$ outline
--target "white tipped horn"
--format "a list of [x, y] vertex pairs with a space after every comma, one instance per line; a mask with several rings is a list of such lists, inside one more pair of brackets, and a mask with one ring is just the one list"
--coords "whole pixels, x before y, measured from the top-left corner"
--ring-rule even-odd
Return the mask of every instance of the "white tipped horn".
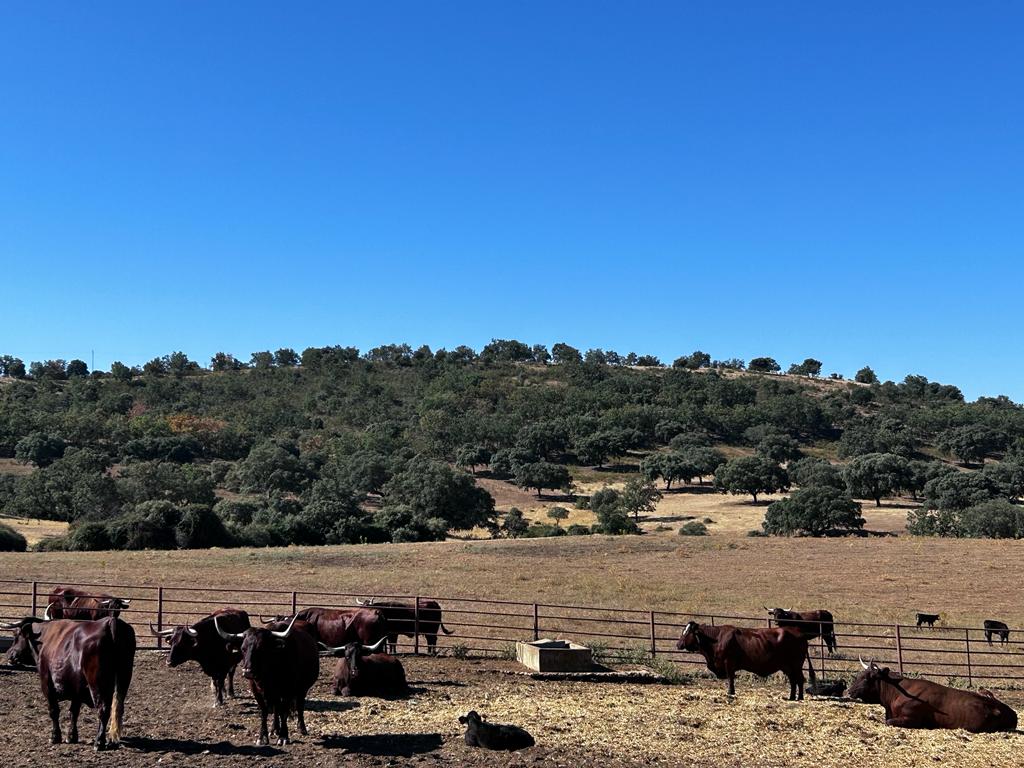
[[192, 637], [197, 637], [199, 633], [193, 627], [187, 626], [184, 629], [187, 634]]
[[356, 604], [361, 606], [366, 605], [367, 605], [369, 601], [358, 598], [355, 599]]
[[160, 637], [168, 637], [174, 633], [174, 629], [156, 629], [153, 624], [149, 624], [150, 630], [152, 635]]
[[863, 660], [859, 655], [858, 658], [861, 665], [865, 670], [870, 669], [870, 666], [866, 663]]
[[345, 646], [331, 647], [322, 642], [318, 642], [318, 644], [321, 648], [320, 655], [323, 656], [333, 656], [337, 654], [337, 652], [344, 650]]
[[49, 603], [44, 611], [43, 620], [46, 621], [51, 621], [52, 619], [50, 614], [50, 610], [55, 603]]
[[298, 617], [296, 614], [291, 620], [287, 628], [283, 631], [275, 631], [271, 630], [271, 633], [275, 636], [284, 639], [290, 635], [293, 628], [294, 624]]
[[233, 641], [238, 641], [244, 638], [244, 633], [233, 633], [227, 632], [221, 629], [217, 620], [217, 617], [214, 617], [214, 626], [218, 633], [224, 640]]
[[375, 645], [369, 646], [363, 645], [363, 650], [369, 653], [375, 653], [379, 651], [382, 644], [386, 641], [387, 637], [382, 637]]

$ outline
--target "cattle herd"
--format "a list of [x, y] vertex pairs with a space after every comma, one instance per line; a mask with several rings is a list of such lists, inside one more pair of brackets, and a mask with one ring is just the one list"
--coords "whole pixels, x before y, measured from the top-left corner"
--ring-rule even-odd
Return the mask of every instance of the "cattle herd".
[[[452, 634], [443, 624], [441, 606], [433, 600], [417, 604], [367, 600], [352, 609], [309, 607], [289, 616], [264, 618], [254, 627], [247, 611], [224, 607], [190, 625], [149, 629], [168, 645], [167, 665], [172, 668], [193, 660], [211, 680], [215, 707], [234, 697], [234, 672], [239, 666], [260, 711], [257, 745], [269, 744], [272, 731], [279, 746], [289, 743], [289, 719], [294, 717], [299, 734], [308, 734], [304, 718], [306, 696], [320, 675], [320, 659], [337, 657], [332, 691], [341, 696], [401, 696], [410, 692], [402, 664], [395, 654], [398, 635], [425, 635], [429, 654], [437, 653], [437, 633]], [[131, 601], [108, 595], [91, 595], [67, 586], [52, 591], [43, 618], [31, 616], [1, 626], [14, 631], [14, 641], [6, 656], [8, 663], [36, 667], [52, 724], [51, 743], [61, 743], [60, 701], [69, 701], [70, 719], [67, 742], [78, 742], [77, 720], [83, 703], [98, 712], [97, 750], [117, 743], [121, 737], [125, 699], [132, 679], [136, 640], [133, 628], [119, 617]], [[818, 695], [842, 695], [845, 682], [817, 683], [808, 644], [819, 636], [832, 654], [837, 649], [833, 615], [825, 610], [802, 612], [767, 608], [773, 626], [756, 629], [687, 622], [676, 648], [702, 655], [713, 675], [728, 682], [728, 694], [734, 697], [736, 672], [745, 671], [764, 677], [782, 671], [790, 685], [789, 700], [804, 699], [804, 663], [811, 681], [808, 692]], [[1017, 713], [987, 690], [965, 691], [922, 679], [905, 678], [889, 669], [862, 661], [863, 670], [849, 687], [848, 697], [883, 706], [887, 725], [918, 728], [960, 728], [975, 732], [1015, 731]], [[491, 724], [473, 710], [458, 718], [466, 727], [466, 744], [491, 749], [516, 750], [534, 745], [534, 738], [518, 726]], [[1009, 630], [1003, 622], [985, 621], [985, 638], [1008, 642]], [[918, 624], [934, 624], [939, 615], [918, 613]]]

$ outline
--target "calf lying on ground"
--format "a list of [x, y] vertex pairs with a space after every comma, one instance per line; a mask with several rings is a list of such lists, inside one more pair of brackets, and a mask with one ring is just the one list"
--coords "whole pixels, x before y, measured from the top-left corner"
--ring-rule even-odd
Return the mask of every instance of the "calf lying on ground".
[[514, 751], [534, 746], [535, 742], [532, 736], [525, 730], [517, 726], [487, 723], [476, 711], [471, 711], [464, 715], [459, 717], [459, 722], [465, 724], [467, 728], [464, 738], [467, 745], [486, 749]]
[[833, 681], [818, 681], [807, 688], [808, 693], [815, 696], [828, 697], [841, 697], [848, 686], [845, 681], [840, 679]]

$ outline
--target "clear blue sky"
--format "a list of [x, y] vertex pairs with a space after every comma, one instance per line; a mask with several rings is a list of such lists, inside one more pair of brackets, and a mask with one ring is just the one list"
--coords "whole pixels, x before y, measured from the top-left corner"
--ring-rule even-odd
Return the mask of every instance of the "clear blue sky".
[[29, 360], [56, 357], [137, 363], [179, 348], [204, 363], [219, 349], [246, 359], [253, 350], [339, 343], [365, 349], [384, 342], [480, 347], [493, 337], [657, 353], [666, 361], [699, 347], [717, 357], [772, 355], [785, 365], [809, 355], [848, 375], [867, 362], [885, 379], [916, 373], [961, 386], [969, 397], [1003, 393], [1024, 400], [1020, 335], [1024, 209], [1024, 6], [1008, 2], [804, 3], [418, 2], [374, 3], [5, 3], [0, 11], [0, 350]]

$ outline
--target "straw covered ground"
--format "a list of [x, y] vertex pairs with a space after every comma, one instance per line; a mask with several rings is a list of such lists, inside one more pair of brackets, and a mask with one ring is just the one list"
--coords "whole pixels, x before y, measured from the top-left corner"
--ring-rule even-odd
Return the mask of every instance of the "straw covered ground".
[[[406, 658], [413, 696], [398, 700], [336, 698], [328, 690], [330, 670], [326, 661], [311, 696], [307, 720], [311, 734], [286, 747], [253, 748], [256, 721], [255, 708], [243, 682], [238, 689], [242, 697], [219, 710], [211, 708], [208, 681], [193, 664], [174, 670], [166, 668], [157, 654], [140, 652], [126, 711], [126, 740], [118, 754], [95, 754], [87, 744], [49, 746], [47, 713], [33, 672], [0, 670], [0, 706], [7, 716], [0, 743], [4, 766], [152, 765], [213, 766], [269, 765], [358, 766], [450, 765], [457, 766], [635, 766], [691, 764], [725, 766], [929, 766], [940, 762], [964, 767], [1020, 764], [1024, 734], [972, 735], [964, 732], [910, 731], [885, 727], [880, 707], [831, 700], [783, 701], [784, 682], [775, 678], [766, 682], [740, 681], [737, 699], [729, 701], [720, 682], [703, 680], [681, 685], [537, 681], [516, 673], [517, 665], [492, 659]], [[538, 745], [515, 755], [487, 753], [464, 746], [457, 717], [474, 708], [496, 722], [512, 722], [529, 729]], [[81, 720], [83, 738], [91, 737], [96, 718], [86, 709]], [[1010, 692], [1006, 701], [1020, 707], [1024, 695]]]

